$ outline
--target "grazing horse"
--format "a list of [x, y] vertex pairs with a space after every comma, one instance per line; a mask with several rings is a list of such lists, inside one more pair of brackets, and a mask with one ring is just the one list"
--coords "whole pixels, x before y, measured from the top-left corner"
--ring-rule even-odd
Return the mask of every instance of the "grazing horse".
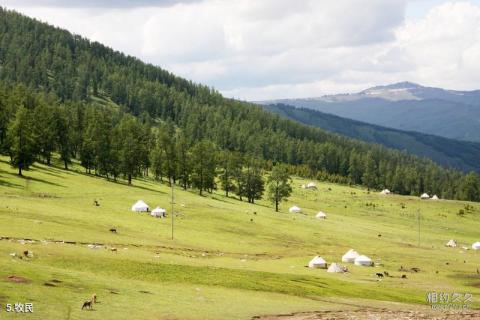
[[381, 273], [376, 273], [376, 275], [378, 278], [382, 278], [385, 276]]
[[82, 308], [81, 307], [82, 311], [84, 308], [88, 309], [92, 309], [92, 301], [90, 300], [91, 301], [86, 301], [84, 302]]
[[113, 233], [117, 233], [117, 229], [116, 228], [112, 228], [108, 230]]

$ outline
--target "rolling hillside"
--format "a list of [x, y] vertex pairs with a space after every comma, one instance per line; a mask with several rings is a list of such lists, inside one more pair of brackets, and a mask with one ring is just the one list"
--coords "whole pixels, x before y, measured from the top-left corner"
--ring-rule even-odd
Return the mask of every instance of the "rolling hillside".
[[371, 88], [358, 93], [323, 96], [318, 98], [298, 99], [282, 99], [273, 101], [261, 102], [266, 104], [279, 103], [311, 109], [359, 121], [400, 130], [413, 131], [440, 136], [452, 139], [480, 142], [480, 91], [458, 91], [427, 87], [407, 82], [381, 86]]
[[[257, 315], [310, 311], [385, 308], [402, 312], [421, 311], [428, 314], [429, 305], [425, 301], [426, 293], [433, 290], [474, 294], [471, 309], [480, 307], [478, 300], [480, 279], [476, 273], [480, 258], [474, 251], [461, 249], [478, 240], [479, 205], [455, 201], [435, 201], [395, 195], [384, 196], [362, 189], [317, 182], [318, 190], [302, 190], [299, 185], [308, 181], [295, 178], [293, 195], [276, 214], [270, 202], [260, 201], [256, 206], [215, 192], [204, 197], [188, 191], [175, 190], [175, 238], [171, 241], [170, 216], [170, 188], [149, 178], [140, 179], [134, 186], [111, 182], [93, 175], [86, 175], [78, 164], [73, 164], [71, 171], [60, 169], [61, 162], [55, 157], [51, 166], [35, 165], [26, 178], [18, 177], [5, 158], [0, 157], [0, 303], [33, 303], [34, 313], [27, 315], [29, 319], [227, 319], [249, 319]], [[323, 269], [304, 268], [313, 255], [321, 255], [328, 263], [340, 262], [341, 256], [351, 247], [369, 256], [382, 267], [364, 267], [347, 264], [350, 272], [345, 274], [328, 273]], [[130, 212], [130, 206], [140, 198], [152, 206], [167, 207], [167, 219], [154, 218], [144, 214]], [[82, 311], [81, 306], [95, 292], [99, 302], [91, 311]], [[303, 214], [289, 214], [286, 209], [296, 204], [303, 209]], [[447, 248], [443, 245], [451, 238], [458, 240], [460, 248]], [[319, 209], [327, 213], [326, 221], [313, 218]], [[386, 271], [391, 275], [379, 281], [374, 273]], [[420, 246], [417, 228], [417, 212], [421, 213]], [[25, 250], [30, 251], [30, 257], [22, 257]], [[463, 217], [457, 215], [460, 209], [466, 211]], [[113, 226], [118, 233], [109, 232]], [[406, 271], [398, 271], [401, 265]]]
[[306, 108], [297, 108], [281, 104], [276, 104], [272, 105], [265, 105], [266, 109], [290, 119], [295, 120], [301, 123], [318, 127], [328, 131], [369, 142], [377, 143], [387, 147], [406, 151], [412, 154], [423, 157], [427, 157], [447, 167], [453, 167], [465, 171], [473, 170], [479, 172], [480, 166], [478, 159], [480, 156], [480, 143], [461, 141], [415, 132], [402, 131], [374, 125], [337, 116]]

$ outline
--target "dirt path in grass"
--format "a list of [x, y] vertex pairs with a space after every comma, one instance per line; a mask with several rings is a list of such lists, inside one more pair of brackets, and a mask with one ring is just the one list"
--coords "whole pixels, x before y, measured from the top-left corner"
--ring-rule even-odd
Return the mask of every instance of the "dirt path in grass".
[[315, 312], [297, 313], [285, 315], [274, 315], [256, 316], [251, 319], [253, 320], [335, 320], [410, 320], [447, 320], [480, 319], [480, 311], [449, 312], [425, 310], [426, 311], [404, 311], [384, 309], [357, 309], [359, 310], [339, 311], [321, 311]]

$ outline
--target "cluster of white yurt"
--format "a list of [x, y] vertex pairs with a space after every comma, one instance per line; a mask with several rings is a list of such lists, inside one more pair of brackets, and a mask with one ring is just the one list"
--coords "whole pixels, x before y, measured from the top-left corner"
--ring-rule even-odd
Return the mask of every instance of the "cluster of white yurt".
[[316, 256], [309, 262], [308, 267], [311, 268], [320, 268], [325, 269], [327, 268], [327, 264], [325, 260], [321, 257], [320, 256]]
[[439, 197], [435, 194], [436, 195], [432, 196], [431, 200], [439, 200]]
[[148, 212], [150, 211], [150, 207], [142, 200], [138, 200], [133, 206], [132, 204], [131, 211], [136, 212]]
[[427, 193], [423, 193], [420, 197], [420, 199], [429, 199], [430, 197]]
[[472, 244], [472, 249], [475, 250], [479, 250], [480, 248], [480, 242], [476, 242]]
[[392, 192], [388, 189], [385, 189], [381, 191], [380, 194], [383, 195], [388, 195]]
[[293, 205], [295, 206], [290, 207], [289, 210], [290, 213], [301, 213], [302, 209], [300, 207]]
[[154, 217], [162, 218], [166, 217], [166, 210], [162, 208], [158, 207], [153, 210], [152, 209], [151, 216]]
[[326, 213], [325, 213], [321, 211], [319, 211], [316, 215], [315, 217], [318, 219], [326, 219], [327, 216]]
[[457, 243], [454, 239], [450, 239], [445, 245], [447, 247], [457, 247]]
[[368, 257], [364, 255], [360, 255], [358, 252], [353, 249], [351, 249], [345, 253], [342, 257], [342, 262], [353, 263], [356, 265], [363, 266], [371, 266], [373, 265], [373, 261]]
[[150, 212], [150, 207], [143, 200], [139, 200], [131, 207], [131, 211], [140, 213], [149, 212], [152, 217], [160, 217], [162, 218], [166, 216], [166, 210], [160, 207], [156, 207], [155, 209]]

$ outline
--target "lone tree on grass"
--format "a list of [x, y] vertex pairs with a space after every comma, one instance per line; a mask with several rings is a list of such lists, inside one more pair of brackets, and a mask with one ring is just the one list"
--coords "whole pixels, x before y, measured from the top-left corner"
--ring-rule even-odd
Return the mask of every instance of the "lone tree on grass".
[[275, 209], [277, 213], [278, 211], [279, 203], [284, 200], [285, 200], [290, 196], [292, 191], [291, 182], [292, 181], [288, 173], [287, 169], [283, 164], [274, 166], [271, 174], [268, 178], [268, 197], [275, 205]]

